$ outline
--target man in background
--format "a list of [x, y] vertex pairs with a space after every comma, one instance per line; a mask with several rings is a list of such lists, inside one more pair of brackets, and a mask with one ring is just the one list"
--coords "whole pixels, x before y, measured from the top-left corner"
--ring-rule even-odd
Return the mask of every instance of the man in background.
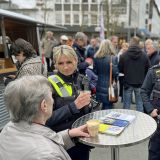
[[89, 65], [89, 63], [87, 62], [85, 62], [85, 47], [87, 43], [87, 36], [82, 32], [77, 32], [75, 36], [75, 40], [73, 46], [72, 46], [76, 53], [78, 57], [78, 67], [80, 74], [86, 75], [85, 74], [86, 69]]
[[130, 108], [131, 101], [132, 95], [133, 90], [135, 94], [136, 106], [136, 110], [143, 112], [143, 104], [140, 93], [140, 89], [143, 82], [146, 74], [150, 66], [150, 64], [149, 60], [147, 56], [142, 50], [139, 46], [139, 38], [137, 37], [132, 37], [131, 41], [130, 42], [128, 50], [123, 54], [121, 55], [119, 63], [119, 72], [124, 74], [124, 84], [123, 103], [123, 108], [127, 109], [131, 109]]
[[43, 54], [46, 60], [48, 73], [49, 72], [52, 72], [51, 65], [51, 58], [50, 60], [52, 53], [53, 47], [55, 47], [58, 43], [56, 39], [54, 38], [53, 33], [54, 32], [48, 31], [47, 30], [45, 37], [42, 41], [42, 46], [41, 44], [42, 52], [42, 56]]

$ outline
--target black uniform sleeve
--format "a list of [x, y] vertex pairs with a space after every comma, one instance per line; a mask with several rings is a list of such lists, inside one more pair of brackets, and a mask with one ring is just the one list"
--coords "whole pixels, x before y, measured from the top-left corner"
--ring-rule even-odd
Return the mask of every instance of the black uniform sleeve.
[[141, 88], [141, 94], [142, 100], [144, 104], [145, 111], [148, 113], [151, 113], [153, 111], [154, 107], [151, 103], [150, 98], [153, 86], [154, 86], [154, 78], [153, 69], [149, 69], [149, 71], [148, 71], [144, 81]]

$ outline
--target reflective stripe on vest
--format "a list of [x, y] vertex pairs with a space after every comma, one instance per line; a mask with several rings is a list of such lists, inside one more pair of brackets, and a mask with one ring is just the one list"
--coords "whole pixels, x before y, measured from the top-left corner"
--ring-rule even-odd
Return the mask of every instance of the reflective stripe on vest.
[[71, 85], [64, 84], [66, 83], [57, 75], [53, 75], [49, 77], [48, 78], [48, 79], [51, 83], [61, 98], [62, 97], [67, 97], [72, 96], [72, 89]]

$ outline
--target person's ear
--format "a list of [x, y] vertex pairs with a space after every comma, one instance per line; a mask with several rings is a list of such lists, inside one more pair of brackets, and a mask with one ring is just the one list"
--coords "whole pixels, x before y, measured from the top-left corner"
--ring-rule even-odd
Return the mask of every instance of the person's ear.
[[46, 101], [47, 100], [43, 99], [40, 106], [42, 112], [46, 113], [48, 109], [47, 106]]

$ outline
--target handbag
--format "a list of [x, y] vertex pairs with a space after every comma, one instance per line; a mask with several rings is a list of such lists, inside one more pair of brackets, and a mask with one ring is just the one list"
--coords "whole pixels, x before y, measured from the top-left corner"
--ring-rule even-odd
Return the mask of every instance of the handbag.
[[108, 92], [109, 94], [109, 101], [112, 103], [116, 103], [118, 100], [118, 86], [116, 81], [114, 80], [112, 80], [112, 57], [111, 55], [110, 62], [110, 71], [109, 84], [109, 88]]

